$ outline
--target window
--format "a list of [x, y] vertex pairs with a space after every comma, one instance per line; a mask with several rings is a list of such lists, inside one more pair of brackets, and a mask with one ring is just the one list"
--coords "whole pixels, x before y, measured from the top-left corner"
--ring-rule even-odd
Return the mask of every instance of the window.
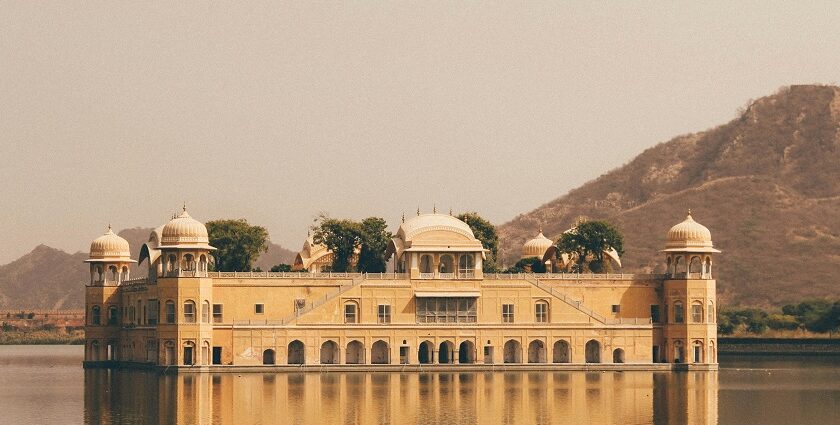
[[710, 323], [715, 323], [716, 319], [715, 315], [714, 308], [712, 301], [709, 301], [708, 305], [707, 314], [708, 315], [707, 322]]
[[658, 305], [651, 305], [650, 307], [651, 321], [653, 323], [660, 323], [660, 306]]
[[222, 323], [223, 319], [223, 305], [221, 304], [213, 304], [213, 322], [216, 323]]
[[176, 315], [175, 306], [174, 302], [170, 300], [171, 301], [167, 301], [165, 305], [166, 323], [170, 324], [174, 324], [176, 320]]
[[189, 301], [185, 301], [183, 308], [184, 319], [185, 323], [196, 323], [196, 317], [195, 302], [187, 300]]
[[202, 305], [202, 315], [201, 319], [202, 323], [209, 323], [210, 307], [209, 301], [205, 301]]
[[118, 311], [116, 306], [110, 306], [108, 310], [108, 325], [117, 325], [118, 323]]
[[548, 306], [547, 302], [543, 301], [538, 301], [535, 305], [535, 321], [539, 323], [544, 323], [548, 322]]
[[157, 299], [149, 299], [147, 305], [148, 303], [148, 324], [152, 325], [156, 325], [158, 323], [159, 313], [159, 303]]
[[386, 304], [379, 304], [378, 307], [378, 323], [382, 324], [386, 324], [391, 322], [391, 306]]
[[349, 302], [344, 305], [344, 311], [345, 323], [358, 323], [357, 312], [357, 306], [354, 302]]
[[461, 298], [437, 297], [425, 297], [421, 298], [416, 298], [416, 317], [417, 323], [475, 323], [477, 318], [476, 299], [465, 297]]
[[678, 302], [674, 303], [674, 322], [677, 323], [683, 323], [685, 322], [684, 313], [684, 307], [682, 303], [681, 302]]
[[504, 323], [513, 323], [514, 321], [514, 305], [512, 304], [503, 304], [502, 307], [502, 318]]
[[691, 307], [691, 314], [693, 323], [701, 323], [703, 318], [702, 303], [700, 302], [694, 302]]
[[612, 305], [612, 313], [616, 314], [619, 313], [620, 313], [620, 305]]
[[93, 306], [91, 312], [91, 321], [92, 325], [100, 325], [101, 323], [101, 310], [100, 306]]
[[264, 312], [264, 304], [260, 303], [256, 304], [255, 305], [255, 309], [254, 307], [255, 314], [263, 314]]
[[462, 254], [459, 259], [459, 277], [464, 278], [470, 278], [474, 277], [475, 260], [473, 254]]

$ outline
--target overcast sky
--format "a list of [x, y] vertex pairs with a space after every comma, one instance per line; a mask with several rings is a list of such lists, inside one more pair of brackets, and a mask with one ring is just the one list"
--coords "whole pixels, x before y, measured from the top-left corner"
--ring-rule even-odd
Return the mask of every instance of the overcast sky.
[[382, 216], [395, 227], [402, 212], [424, 211], [475, 210], [498, 225], [626, 162], [645, 149], [680, 134], [701, 131], [729, 121], [747, 100], [770, 94], [781, 86], [802, 83], [834, 83], [840, 79], [840, 5], [836, 2], [688, 2], [684, 3], [576, 2], [251, 2], [48, 2], [0, 1], [0, 264], [11, 261], [41, 243], [73, 252], [83, 249], [111, 223], [117, 228], [162, 225], [185, 201], [191, 214], [201, 220], [242, 217], [268, 228], [273, 241], [297, 251], [313, 218], [322, 210], [336, 217]]

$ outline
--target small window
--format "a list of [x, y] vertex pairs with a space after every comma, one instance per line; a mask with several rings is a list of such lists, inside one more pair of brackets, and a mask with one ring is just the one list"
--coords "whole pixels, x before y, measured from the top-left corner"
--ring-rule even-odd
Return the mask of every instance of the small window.
[[357, 305], [351, 302], [344, 305], [344, 311], [345, 323], [358, 323], [357, 310]]
[[685, 322], [684, 313], [684, 307], [682, 303], [678, 302], [677, 301], [674, 305], [674, 322], [677, 323], [683, 323]]
[[192, 301], [186, 301], [183, 306], [183, 310], [184, 318], [185, 323], [195, 323], [196, 319], [195, 303]]
[[382, 324], [386, 324], [391, 322], [391, 312], [390, 305], [384, 304], [380, 304], [378, 307], [378, 323]]
[[691, 309], [692, 322], [695, 323], [701, 323], [702, 321], [703, 316], [702, 305], [700, 302], [696, 302], [692, 304]]
[[264, 304], [258, 303], [259, 304], [255, 304], [255, 310], [254, 308], [255, 314], [263, 314], [264, 312]]
[[209, 301], [205, 301], [202, 305], [202, 315], [201, 319], [202, 323], [209, 323], [210, 310], [210, 306]]
[[221, 304], [213, 304], [213, 322], [216, 323], [222, 323], [223, 319], [223, 305]]
[[548, 304], [544, 301], [538, 301], [535, 305], [535, 321], [539, 323], [544, 323], [548, 322]]
[[612, 305], [612, 313], [616, 314], [619, 313], [620, 313], [620, 305]]
[[514, 321], [514, 305], [512, 304], [503, 304], [502, 307], [502, 318], [504, 323], [513, 323]]
[[658, 305], [651, 305], [650, 307], [651, 321], [653, 323], [660, 323], [660, 306]]
[[709, 301], [708, 305], [707, 314], [707, 322], [710, 323], [714, 323], [716, 322], [715, 318], [716, 319], [715, 315], [714, 308], [712, 301]]
[[166, 302], [165, 307], [166, 319], [166, 323], [170, 324], [174, 324], [176, 320], [176, 315], [175, 306], [174, 302], [170, 300]]
[[92, 325], [100, 325], [101, 323], [101, 310], [100, 306], [93, 306], [91, 312], [91, 321]]
[[110, 306], [108, 312], [108, 325], [117, 325], [118, 323], [118, 311], [116, 306]]

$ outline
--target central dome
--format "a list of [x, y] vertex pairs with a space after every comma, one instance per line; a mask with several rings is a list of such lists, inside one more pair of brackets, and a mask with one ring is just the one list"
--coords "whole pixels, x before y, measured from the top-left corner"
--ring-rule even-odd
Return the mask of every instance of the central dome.
[[397, 235], [405, 241], [409, 241], [418, 234], [430, 231], [447, 231], [460, 234], [471, 240], [474, 239], [474, 234], [468, 224], [452, 216], [445, 214], [421, 214], [406, 220], [406, 221], [400, 225]]

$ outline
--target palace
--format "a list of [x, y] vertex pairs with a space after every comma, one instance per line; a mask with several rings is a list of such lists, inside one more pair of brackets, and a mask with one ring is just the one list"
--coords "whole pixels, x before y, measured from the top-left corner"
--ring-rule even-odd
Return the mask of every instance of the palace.
[[[128, 242], [110, 231], [91, 242], [90, 281], [86, 288], [86, 330], [85, 367], [133, 366], [158, 367], [177, 371], [294, 369], [315, 365], [319, 368], [382, 370], [422, 368], [482, 368], [494, 365], [529, 368], [636, 369], [716, 369], [716, 291], [712, 273], [713, 244], [709, 230], [689, 217], [669, 230], [662, 254], [668, 267], [665, 274], [583, 274], [555, 272], [569, 259], [555, 254], [552, 241], [541, 234], [523, 246], [523, 257], [538, 257], [549, 263], [549, 273], [493, 274], [482, 272], [486, 252], [467, 224], [447, 214], [420, 214], [403, 221], [386, 251], [395, 271], [391, 273], [328, 273], [329, 251], [308, 239], [296, 262], [300, 272], [212, 272], [213, 257], [206, 227], [185, 211], [151, 233], [137, 260], [131, 259]], [[129, 265], [136, 262], [148, 269], [148, 277], [131, 278]], [[607, 256], [618, 262], [617, 253], [607, 252]]]

